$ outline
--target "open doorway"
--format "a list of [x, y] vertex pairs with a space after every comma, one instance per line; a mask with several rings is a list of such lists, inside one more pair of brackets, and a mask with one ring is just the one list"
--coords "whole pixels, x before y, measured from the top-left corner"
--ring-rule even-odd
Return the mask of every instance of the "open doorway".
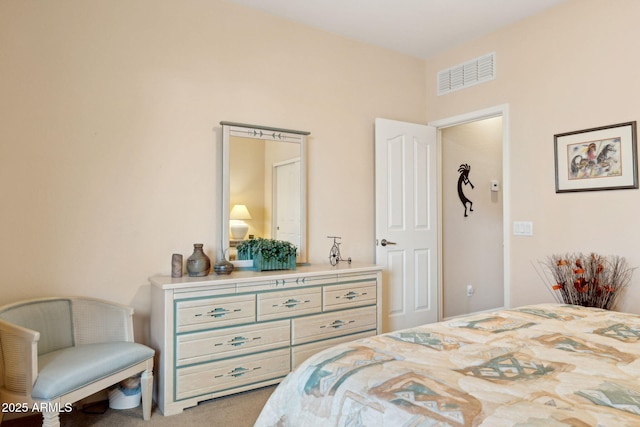
[[506, 172], [508, 139], [507, 128], [507, 105], [479, 112], [431, 123], [438, 128], [439, 165], [440, 187], [439, 191], [440, 221], [439, 251], [440, 257], [440, 317], [444, 319], [466, 314], [508, 306], [507, 244], [508, 240], [507, 196], [508, 176]]
[[502, 169], [502, 117], [499, 116], [441, 129], [442, 176], [442, 279], [443, 317], [446, 318], [504, 306], [503, 228]]

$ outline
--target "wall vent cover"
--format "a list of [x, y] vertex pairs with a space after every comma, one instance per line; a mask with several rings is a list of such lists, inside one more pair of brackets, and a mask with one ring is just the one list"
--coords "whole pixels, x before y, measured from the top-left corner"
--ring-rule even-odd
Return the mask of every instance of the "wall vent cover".
[[455, 91], [481, 83], [495, 79], [496, 61], [494, 52], [438, 72], [438, 96]]

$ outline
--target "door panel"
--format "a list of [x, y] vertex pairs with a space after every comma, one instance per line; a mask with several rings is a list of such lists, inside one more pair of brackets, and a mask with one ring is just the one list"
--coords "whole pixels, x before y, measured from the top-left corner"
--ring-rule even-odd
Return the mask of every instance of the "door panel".
[[386, 287], [383, 298], [383, 307], [386, 306], [386, 310], [383, 310], [383, 333], [392, 330], [384, 327], [389, 323], [389, 318], [401, 316], [405, 314], [405, 286], [391, 286], [391, 284], [402, 284], [406, 282], [405, 265], [405, 255], [404, 250], [388, 250], [386, 253], [386, 259], [378, 263], [386, 266], [385, 273], [386, 277], [383, 281]]
[[274, 181], [275, 185], [274, 194], [274, 203], [275, 229], [272, 233], [275, 239], [289, 241], [299, 248], [301, 244], [300, 227], [300, 159], [293, 159], [295, 160], [279, 163], [274, 166]]
[[[383, 266], [383, 332], [405, 328], [436, 321], [438, 317], [437, 296], [437, 232], [436, 187], [436, 129], [428, 126], [382, 119], [377, 119], [375, 142], [376, 162], [376, 262]], [[383, 239], [393, 243], [384, 246]]]
[[[414, 251], [414, 266], [415, 270], [414, 277], [414, 311], [422, 311], [429, 310], [432, 303], [430, 296], [428, 287], [420, 286], [424, 283], [429, 283], [430, 278], [428, 273], [431, 271], [431, 267], [430, 263], [432, 250], [428, 249], [423, 249]], [[432, 304], [436, 304], [435, 300]]]

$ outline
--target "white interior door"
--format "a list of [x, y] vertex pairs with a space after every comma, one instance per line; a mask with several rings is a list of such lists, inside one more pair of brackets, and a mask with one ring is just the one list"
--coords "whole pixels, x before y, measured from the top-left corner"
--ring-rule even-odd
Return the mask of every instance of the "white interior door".
[[382, 331], [386, 332], [438, 321], [438, 226], [436, 174], [436, 127], [381, 119], [375, 119], [375, 156], [376, 263], [383, 267]]
[[300, 222], [300, 159], [292, 159], [292, 160], [275, 164], [273, 169], [274, 179], [273, 201], [275, 221], [273, 221], [274, 229], [272, 232], [276, 239], [288, 241], [292, 243], [299, 248], [301, 243]]

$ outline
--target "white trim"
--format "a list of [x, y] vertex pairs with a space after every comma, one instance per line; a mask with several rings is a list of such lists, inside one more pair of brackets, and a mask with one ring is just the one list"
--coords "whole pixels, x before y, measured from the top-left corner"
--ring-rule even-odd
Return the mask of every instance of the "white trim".
[[[510, 195], [509, 150], [510, 143], [509, 124], [509, 104], [500, 105], [460, 115], [434, 121], [427, 124], [436, 128], [437, 132], [437, 163], [438, 171], [442, 170], [441, 130], [445, 128], [494, 117], [502, 116], [502, 125], [503, 141], [502, 152], [503, 158], [502, 162], [503, 174], [502, 182], [503, 196], [503, 257], [504, 295], [503, 308], [511, 308], [510, 279], [510, 244], [511, 240]], [[443, 296], [442, 265], [438, 269], [438, 275], [439, 289], [438, 293], [439, 305], [439, 318], [443, 314]], [[438, 241], [438, 259], [442, 262], [442, 230], [440, 225]], [[438, 189], [438, 205], [442, 207], [442, 191], [440, 185]]]

